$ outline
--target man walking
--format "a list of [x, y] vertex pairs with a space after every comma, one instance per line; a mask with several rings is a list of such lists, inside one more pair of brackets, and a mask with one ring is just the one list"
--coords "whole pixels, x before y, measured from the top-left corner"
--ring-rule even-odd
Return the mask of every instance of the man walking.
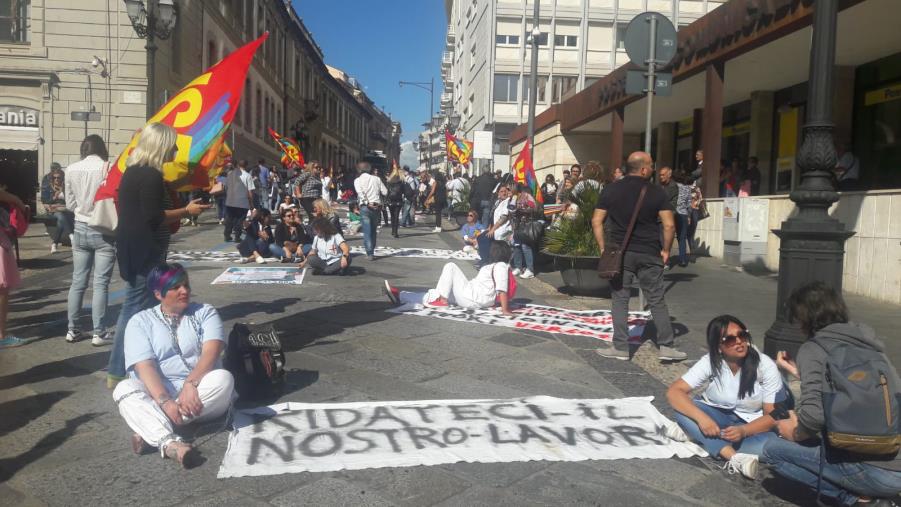
[[265, 164], [265, 159], [259, 159], [258, 162], [259, 174], [259, 178], [261, 189], [261, 206], [266, 209], [271, 209], [270, 202], [270, 197], [271, 173], [269, 168]]
[[[645, 187], [645, 194], [638, 211], [634, 228], [623, 255], [623, 274], [610, 281], [612, 291], [613, 343], [596, 350], [598, 354], [604, 357], [626, 360], [630, 359], [628, 324], [628, 313], [631, 288], [636, 280], [646, 296], [657, 331], [658, 356], [661, 361], [677, 361], [686, 359], [686, 354], [675, 348], [673, 331], [664, 297], [663, 268], [667, 264], [675, 230], [673, 209], [663, 189], [648, 182], [654, 172], [652, 157], [646, 152], [634, 152], [628, 157], [626, 177], [604, 187], [599, 198], [592, 220], [593, 232], [600, 251], [604, 251], [606, 238], [613, 244], [621, 245], [642, 191]], [[661, 246], [661, 232], [658, 219], [663, 227], [663, 243]]]
[[377, 176], [373, 176], [371, 165], [367, 162], [360, 162], [356, 165], [360, 175], [354, 182], [354, 187], [358, 197], [364, 238], [364, 246], [369, 261], [374, 260], [374, 250], [376, 246], [377, 234], [377, 228], [380, 218], [380, 209], [382, 205], [382, 196], [387, 195], [387, 188]]
[[479, 211], [482, 225], [490, 226], [492, 217], [491, 214], [494, 188], [497, 184], [490, 170], [486, 170], [475, 179], [471, 196], [471, 208]]
[[[658, 170], [658, 181], [660, 186], [664, 191], [672, 210], [676, 210], [679, 193], [678, 183], [673, 178], [673, 173], [672, 168], [668, 166], [665, 166]], [[669, 263], [665, 263], [664, 270], [669, 270], [671, 266]]]
[[418, 195], [418, 182], [413, 175], [409, 166], [404, 166], [404, 185], [403, 189], [404, 199], [404, 204], [402, 210], [402, 214], [401, 227], [412, 227], [415, 223], [414, 213], [416, 200]]
[[233, 241], [240, 243], [243, 229], [243, 222], [253, 202], [252, 193], [255, 187], [251, 175], [247, 170], [248, 160], [239, 160], [238, 169], [230, 171], [225, 184], [226, 190], [226, 214], [224, 236], [226, 242]]

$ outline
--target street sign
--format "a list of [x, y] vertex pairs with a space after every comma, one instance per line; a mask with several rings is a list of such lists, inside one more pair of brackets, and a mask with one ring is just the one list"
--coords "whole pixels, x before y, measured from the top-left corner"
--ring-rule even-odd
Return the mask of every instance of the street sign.
[[[647, 72], [640, 70], [627, 70], [626, 87], [626, 93], [630, 95], [637, 95], [647, 93]], [[655, 73], [654, 81], [655, 85], [654, 89], [654, 93], [659, 96], [671, 96], [672, 88], [672, 73]]]
[[473, 144], [473, 152], [472, 159], [491, 159], [493, 155], [493, 131], [476, 131], [474, 131]]
[[101, 112], [78, 111], [74, 111], [70, 113], [71, 121], [77, 121], [96, 122], [101, 120]]
[[669, 19], [662, 14], [654, 12], [645, 12], [632, 19], [626, 29], [624, 39], [625, 49], [632, 63], [642, 68], [647, 68], [647, 63], [651, 56], [650, 42], [651, 38], [651, 25], [650, 20], [653, 16], [656, 20], [656, 30], [654, 58], [656, 66], [661, 67], [668, 65], [675, 55], [677, 48], [677, 36], [675, 27]]

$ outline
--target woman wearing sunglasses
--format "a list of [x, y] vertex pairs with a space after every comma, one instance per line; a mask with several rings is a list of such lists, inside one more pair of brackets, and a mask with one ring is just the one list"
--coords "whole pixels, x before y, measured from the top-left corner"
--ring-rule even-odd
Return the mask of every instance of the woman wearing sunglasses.
[[[751, 343], [751, 335], [741, 321], [730, 315], [722, 315], [713, 319], [707, 326], [708, 354], [698, 360], [687, 373], [671, 384], [667, 392], [668, 401], [676, 412], [676, 421], [691, 440], [699, 444], [713, 457], [728, 461], [723, 468], [731, 474], [739, 473], [751, 479], [757, 477], [758, 457], [766, 440], [778, 437], [773, 431], [777, 421], [769, 414], [774, 410], [777, 399], [783, 396], [783, 381], [777, 366], [773, 360], [758, 351]], [[692, 391], [706, 385], [699, 397], [691, 398]]]

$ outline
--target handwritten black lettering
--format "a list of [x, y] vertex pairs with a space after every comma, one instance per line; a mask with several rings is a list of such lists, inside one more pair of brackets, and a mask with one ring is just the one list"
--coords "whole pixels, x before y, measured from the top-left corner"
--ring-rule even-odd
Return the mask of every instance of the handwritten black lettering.
[[[462, 429], [453, 427], [445, 429], [442, 435], [442, 439], [446, 445], [456, 445], [464, 442], [468, 439], [469, 435]], [[452, 435], [456, 435], [456, 437], [452, 439]]]
[[574, 428], [570, 427], [566, 427], [562, 428], [564, 431], [565, 435], [560, 433], [553, 429], [546, 426], [539, 426], [540, 429], [552, 435], [561, 441], [561, 442], [571, 446], [576, 446], [576, 432]]
[[516, 420], [530, 420], [532, 417], [529, 415], [512, 415], [501, 410], [503, 408], [516, 407], [516, 405], [512, 403], [502, 403], [493, 405], [488, 408], [488, 412], [492, 415], [496, 417], [507, 419]]
[[292, 412], [286, 412], [284, 413], [260, 414], [255, 413], [250, 415], [253, 419], [254, 429], [254, 434], [263, 431], [261, 423], [268, 421], [270, 421], [292, 432], [297, 432], [299, 429], [279, 418], [292, 415]]
[[545, 443], [550, 443], [550, 440], [536, 432], [527, 425], [523, 424], [520, 424], [520, 439], [521, 443], [527, 443], [529, 439], [535, 438], [540, 440]]
[[310, 429], [318, 429], [318, 425], [316, 419], [315, 410], [311, 409], [307, 409], [305, 412], [308, 423]]
[[[362, 414], [358, 411], [353, 409], [335, 408], [333, 409], [324, 409], [325, 414], [331, 428], [338, 428], [347, 427], [357, 423], [362, 418]], [[351, 420], [339, 423], [337, 415], [342, 413], [347, 414], [351, 414]]]
[[521, 442], [519, 438], [507, 439], [501, 439], [497, 426], [493, 424], [488, 424], [488, 427], [492, 443], [499, 444], [515, 443], [518, 444]]
[[[321, 457], [337, 453], [341, 448], [343, 444], [341, 437], [337, 433], [329, 431], [321, 431], [310, 434], [302, 440], [298, 447], [301, 453], [309, 457]], [[330, 445], [320, 450], [314, 450], [313, 445], [317, 440], [321, 441], [324, 439], [330, 440]]]
[[397, 422], [406, 427], [411, 426], [408, 422], [391, 413], [388, 407], [382, 406], [377, 406], [374, 410], [372, 415], [366, 425], [368, 427], [383, 419], [392, 420]]
[[395, 433], [397, 433], [398, 429], [370, 429], [371, 432], [383, 434], [389, 442], [392, 448], [392, 452], [398, 453], [402, 452], [402, 449], [398, 443], [395, 437]]
[[605, 407], [608, 418], [616, 420], [635, 419], [642, 419], [642, 416], [619, 416], [617, 413], [617, 407], [610, 405], [606, 405]]
[[647, 431], [639, 427], [624, 425], [611, 426], [613, 427], [611, 429], [617, 433], [631, 446], [636, 446], [641, 445], [634, 439], [643, 439], [658, 445], [664, 444], [664, 442], [659, 441], [649, 436]]
[[548, 420], [548, 418], [541, 409], [541, 408], [533, 404], [527, 404], [526, 407], [533, 412], [538, 419], [543, 420]]
[[[603, 445], [607, 445], [613, 442], [614, 438], [609, 432], [595, 428], [585, 428], [582, 432], [585, 437], [592, 442]], [[604, 437], [603, 441], [596, 439], [596, 435]]]
[[289, 462], [294, 460], [294, 449], [293, 436], [283, 436], [284, 444], [284, 449], [274, 443], [260, 437], [252, 437], [250, 445], [250, 450], [246, 462], [249, 466], [258, 463], [261, 448], [265, 447], [279, 456], [283, 462]]
[[419, 406], [412, 406], [406, 407], [402, 406], [398, 407], [394, 407], [398, 410], [415, 410], [418, 414], [420, 418], [423, 423], [431, 423], [435, 422], [429, 417], [428, 411], [441, 407], [439, 405], [429, 404], [431, 405]]
[[583, 403], [579, 403], [577, 406], [582, 415], [592, 420], [597, 420], [600, 418], [593, 412], [592, 408]]
[[476, 406], [478, 405], [470, 404], [466, 404], [464, 405], [448, 405], [448, 407], [454, 416], [454, 419], [458, 421], [465, 420], [487, 420], [490, 418], [479, 415], [482, 414], [481, 409]]
[[405, 427], [404, 429], [417, 449], [424, 449], [426, 446], [421, 442], [424, 441], [434, 444], [442, 449], [448, 446], [434, 437], [439, 433], [431, 428], [415, 427]]
[[377, 447], [376, 443], [370, 439], [360, 435], [374, 430], [358, 429], [355, 430], [352, 430], [347, 433], [348, 438], [366, 443], [366, 447], [359, 449], [350, 449], [344, 450], [345, 454], [352, 454], [365, 453]]

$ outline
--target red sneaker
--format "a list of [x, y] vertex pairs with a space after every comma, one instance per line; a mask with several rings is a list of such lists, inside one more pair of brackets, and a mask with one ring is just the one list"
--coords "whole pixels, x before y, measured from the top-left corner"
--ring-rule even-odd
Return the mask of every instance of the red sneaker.
[[443, 301], [440, 299], [436, 299], [436, 300], [429, 302], [424, 303], [424, 306], [432, 308], [445, 308], [449, 307], [449, 305], [447, 301]]
[[384, 287], [383, 291], [393, 305], [398, 306], [401, 304], [400, 297], [400, 291], [397, 289], [391, 286], [389, 282], [386, 279], [384, 282]]

